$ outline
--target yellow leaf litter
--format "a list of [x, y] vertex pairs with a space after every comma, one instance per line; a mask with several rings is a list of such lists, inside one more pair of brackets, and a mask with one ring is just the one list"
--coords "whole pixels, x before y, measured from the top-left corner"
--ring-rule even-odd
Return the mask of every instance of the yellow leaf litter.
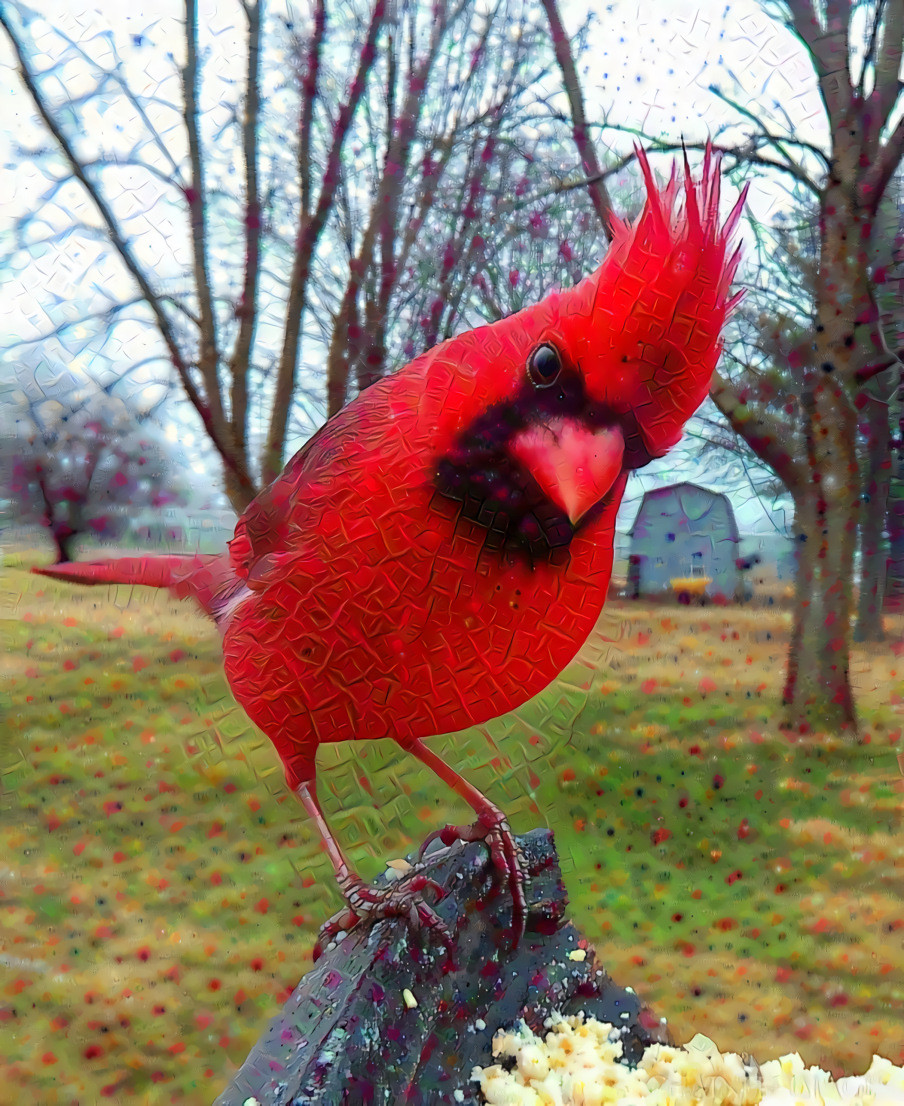
[[904, 1106], [904, 1069], [876, 1055], [866, 1075], [835, 1079], [820, 1068], [805, 1068], [798, 1053], [758, 1065], [754, 1059], [719, 1051], [713, 1042], [698, 1033], [686, 1046], [652, 1045], [634, 1069], [618, 1062], [623, 1050], [618, 1031], [608, 1024], [579, 1016], [548, 1019], [546, 1039], [537, 1038], [524, 1024], [517, 1032], [498, 1033], [493, 1043], [493, 1057], [514, 1059], [512, 1072], [499, 1065], [473, 1069], [487, 1106], [634, 1106], [830, 1106]]

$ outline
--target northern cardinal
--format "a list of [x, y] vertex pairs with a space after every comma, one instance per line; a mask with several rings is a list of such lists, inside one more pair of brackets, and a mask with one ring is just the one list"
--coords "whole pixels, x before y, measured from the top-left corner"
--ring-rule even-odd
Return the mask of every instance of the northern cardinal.
[[613, 219], [613, 241], [601, 266], [582, 282], [506, 319], [447, 340], [362, 393], [311, 439], [241, 516], [227, 555], [132, 558], [34, 569], [46, 575], [76, 582], [146, 584], [194, 597], [222, 630], [226, 675], [236, 698], [278, 749], [289, 784], [316, 823], [350, 909], [343, 921], [413, 912], [428, 925], [438, 921], [428, 905], [409, 891], [375, 891], [352, 872], [321, 811], [315, 791], [315, 754], [320, 743], [391, 737], [452, 787], [478, 814], [474, 827], [446, 827], [442, 840], [482, 839], [512, 887], [515, 943], [524, 925], [523, 875], [513, 836], [501, 811], [422, 742], [424, 738], [479, 724], [519, 706], [543, 689], [570, 662], [598, 619], [610, 581], [615, 521], [628, 474], [667, 452], [706, 395], [719, 352], [721, 328], [736, 298], [728, 291], [739, 257], [729, 246], [745, 197], [719, 226], [719, 162], [707, 151], [700, 181], [693, 180], [685, 159], [683, 190], [674, 169], [668, 185], [657, 187], [645, 155], [638, 151], [647, 191], [644, 210], [632, 226]]

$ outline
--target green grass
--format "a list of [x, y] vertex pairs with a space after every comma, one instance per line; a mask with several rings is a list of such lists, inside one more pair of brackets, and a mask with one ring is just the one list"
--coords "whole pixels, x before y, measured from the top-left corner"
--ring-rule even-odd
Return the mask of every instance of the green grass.
[[[342, 905], [311, 827], [284, 786], [276, 754], [231, 699], [220, 665], [218, 632], [190, 609], [158, 593], [127, 588], [79, 590], [27, 575], [24, 559], [0, 571], [0, 615], [5, 636], [0, 707], [0, 1055], [0, 1102], [20, 1100], [24, 1088], [40, 1102], [211, 1102], [307, 968], [318, 925]], [[855, 657], [865, 727], [859, 743], [821, 737], [792, 740], [774, 724], [786, 636], [785, 615], [764, 610], [653, 608], [614, 603], [576, 663], [536, 701], [482, 729], [436, 740], [433, 745], [508, 811], [517, 832], [545, 823], [554, 829], [575, 918], [616, 980], [632, 985], [682, 1040], [698, 1030], [763, 1059], [797, 1048], [809, 1063], [860, 1071], [874, 1051], [904, 1061], [904, 782], [898, 767], [904, 673], [892, 649]], [[468, 815], [435, 779], [387, 741], [325, 748], [320, 752], [320, 792], [333, 826], [366, 877], [411, 849], [430, 828]]]

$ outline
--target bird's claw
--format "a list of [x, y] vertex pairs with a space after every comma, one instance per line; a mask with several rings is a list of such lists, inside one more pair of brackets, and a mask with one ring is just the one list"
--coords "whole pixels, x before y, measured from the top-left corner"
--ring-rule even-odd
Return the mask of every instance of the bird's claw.
[[508, 880], [513, 903], [512, 922], [513, 948], [517, 948], [526, 928], [527, 905], [525, 891], [526, 874], [513, 833], [501, 812], [495, 810], [480, 815], [474, 824], [463, 826], [448, 825], [430, 834], [421, 845], [418, 859], [423, 859], [425, 851], [433, 841], [438, 839], [447, 847], [457, 842], [486, 842], [494, 867]]
[[445, 923], [421, 894], [428, 889], [436, 894], [438, 903], [445, 897], [445, 892], [436, 881], [418, 874], [387, 888], [374, 888], [356, 876], [349, 875], [340, 881], [340, 889], [345, 897], [348, 905], [327, 921], [320, 929], [312, 958], [317, 962], [324, 949], [337, 935], [348, 931], [360, 923], [371, 923], [388, 918], [404, 918], [413, 934], [425, 929], [434, 934], [443, 945], [451, 960], [454, 949], [454, 941]]

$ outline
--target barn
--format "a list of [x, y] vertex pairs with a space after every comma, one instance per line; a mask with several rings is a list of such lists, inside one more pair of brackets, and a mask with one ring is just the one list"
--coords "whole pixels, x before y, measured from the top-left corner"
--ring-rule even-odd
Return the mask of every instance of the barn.
[[739, 599], [745, 586], [739, 561], [739, 534], [731, 504], [726, 496], [692, 483], [686, 482], [649, 491], [645, 494], [629, 535], [630, 541], [627, 594], [632, 597], [679, 592], [673, 581], [699, 580], [699, 588], [707, 598]]

